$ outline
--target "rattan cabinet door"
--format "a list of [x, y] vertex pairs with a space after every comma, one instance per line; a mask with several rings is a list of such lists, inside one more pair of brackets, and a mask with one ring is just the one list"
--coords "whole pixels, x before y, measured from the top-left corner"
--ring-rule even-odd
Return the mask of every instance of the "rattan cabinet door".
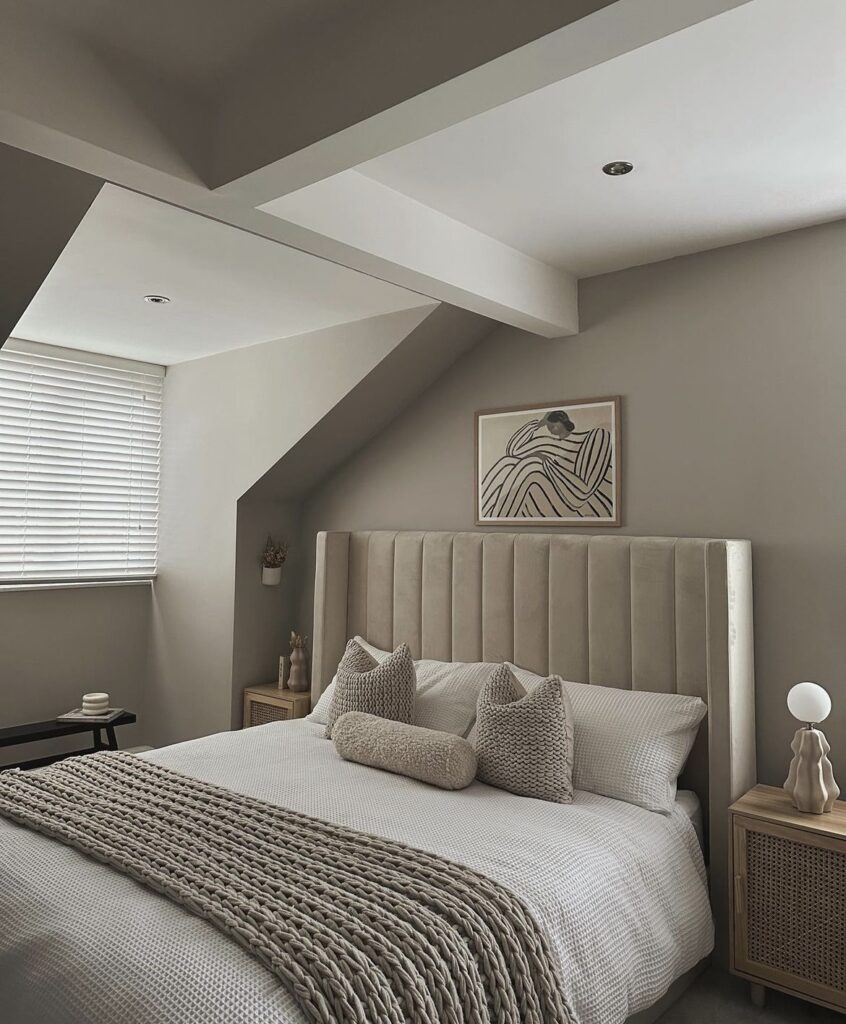
[[733, 818], [733, 871], [734, 877], [733, 968], [755, 980], [801, 994], [840, 1009], [846, 1008], [846, 844], [844, 840], [736, 814]]
[[266, 724], [270, 722], [285, 721], [290, 719], [290, 708], [286, 705], [278, 704], [252, 699], [249, 703], [249, 714], [248, 723], [249, 727]]

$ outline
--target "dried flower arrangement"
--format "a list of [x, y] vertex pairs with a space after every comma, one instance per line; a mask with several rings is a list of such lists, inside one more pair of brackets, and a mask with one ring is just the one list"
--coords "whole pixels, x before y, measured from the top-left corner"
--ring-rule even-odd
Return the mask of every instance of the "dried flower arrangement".
[[288, 551], [288, 546], [285, 542], [277, 544], [269, 534], [261, 559], [262, 568], [266, 568], [270, 569], [281, 568], [286, 562]]

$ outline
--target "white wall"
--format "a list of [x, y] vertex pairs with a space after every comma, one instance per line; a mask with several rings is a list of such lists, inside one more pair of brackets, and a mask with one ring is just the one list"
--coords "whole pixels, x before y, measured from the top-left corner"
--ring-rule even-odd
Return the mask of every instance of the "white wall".
[[[432, 305], [171, 366], [164, 387], [159, 574], [154, 590], [150, 668], [144, 710], [151, 743], [162, 744], [230, 728], [233, 709], [232, 686], [237, 500], [301, 437], [431, 312]], [[265, 527], [255, 522], [251, 530], [260, 534]]]

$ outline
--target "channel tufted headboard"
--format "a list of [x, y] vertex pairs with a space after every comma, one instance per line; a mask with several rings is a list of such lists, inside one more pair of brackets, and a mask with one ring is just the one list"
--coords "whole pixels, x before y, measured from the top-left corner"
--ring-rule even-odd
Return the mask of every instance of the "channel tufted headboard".
[[749, 541], [493, 533], [401, 532], [322, 532], [317, 537], [312, 686], [314, 700], [330, 682], [348, 638], [358, 633], [384, 649], [407, 641], [415, 658], [464, 661], [511, 661], [539, 673], [556, 672], [569, 681], [699, 695], [708, 703], [709, 713], [681, 782], [698, 793], [706, 813], [713, 902], [718, 923], [718, 950], [727, 906], [727, 807], [755, 782], [754, 696], [751, 553]]

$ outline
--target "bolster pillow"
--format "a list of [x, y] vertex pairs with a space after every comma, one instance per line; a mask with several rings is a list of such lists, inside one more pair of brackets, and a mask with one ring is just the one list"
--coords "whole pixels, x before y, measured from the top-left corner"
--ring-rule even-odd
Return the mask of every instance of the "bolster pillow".
[[340, 716], [333, 725], [332, 739], [339, 755], [345, 759], [405, 776], [445, 789], [454, 790], [465, 788], [473, 781], [476, 773], [476, 754], [471, 744], [461, 736], [385, 719], [359, 711], [350, 711]]

